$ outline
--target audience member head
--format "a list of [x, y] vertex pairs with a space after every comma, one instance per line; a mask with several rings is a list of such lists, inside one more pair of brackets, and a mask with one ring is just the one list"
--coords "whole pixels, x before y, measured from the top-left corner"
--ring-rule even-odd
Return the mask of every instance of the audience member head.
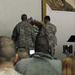
[[12, 42], [11, 38], [4, 36], [0, 36], [0, 64], [2, 64], [6, 62], [9, 62], [14, 63], [15, 58], [16, 54], [15, 46], [13, 40]]
[[37, 37], [35, 43], [35, 52], [40, 52], [45, 53], [49, 53], [49, 43], [47, 38], [45, 37], [47, 36], [43, 36], [41, 37]]
[[50, 21], [50, 16], [45, 16], [44, 19], [44, 23], [46, 23]]
[[63, 64], [63, 75], [75, 75], [75, 56], [71, 56], [64, 58], [63, 61], [62, 66]]
[[24, 58], [27, 58], [28, 56], [28, 52], [26, 52], [25, 48], [19, 48], [17, 52], [19, 59], [20, 60]]
[[27, 15], [26, 14], [22, 14], [21, 19], [23, 21], [27, 21]]

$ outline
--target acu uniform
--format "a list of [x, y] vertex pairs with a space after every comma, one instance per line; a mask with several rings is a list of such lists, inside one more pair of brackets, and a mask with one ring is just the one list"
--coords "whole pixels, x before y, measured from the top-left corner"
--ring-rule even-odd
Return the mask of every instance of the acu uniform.
[[12, 38], [16, 44], [16, 47], [21, 48], [26, 48], [24, 49], [28, 50], [32, 49], [34, 45], [33, 42], [34, 38], [34, 34], [32, 25], [31, 25], [27, 22], [23, 22], [25, 21], [18, 23], [14, 29], [13, 32]]
[[52, 24], [49, 22], [47, 24], [43, 26], [41, 32], [40, 31], [40, 36], [44, 36], [43, 35], [47, 36], [48, 40], [49, 40], [50, 52], [52, 56], [54, 55], [55, 51], [55, 45], [57, 45], [57, 40], [56, 35], [55, 35], [57, 31], [56, 26]]

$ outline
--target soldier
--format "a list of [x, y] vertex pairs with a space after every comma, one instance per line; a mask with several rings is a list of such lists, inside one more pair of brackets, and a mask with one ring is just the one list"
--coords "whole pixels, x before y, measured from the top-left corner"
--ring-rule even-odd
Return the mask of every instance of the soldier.
[[49, 16], [45, 16], [44, 20], [45, 24], [42, 28], [40, 32], [40, 36], [44, 36], [43, 35], [47, 36], [48, 42], [49, 40], [50, 52], [53, 57], [55, 53], [55, 45], [57, 45], [57, 40], [56, 35], [55, 35], [57, 31], [56, 26], [50, 23], [50, 17]]
[[0, 75], [22, 75], [20, 74], [14, 70], [14, 65], [16, 53], [14, 44], [12, 40], [8, 37], [4, 36], [0, 36]]
[[18, 72], [23, 74], [24, 75], [62, 75], [62, 65], [61, 61], [57, 59], [57, 60], [52, 57], [49, 53], [49, 43], [47, 38], [45, 37], [47, 36], [42, 36], [44, 37], [38, 37], [35, 42], [35, 53], [31, 55], [31, 58], [23, 59], [18, 62], [15, 67], [16, 71], [18, 71]]
[[13, 31], [12, 38], [16, 44], [16, 47], [19, 48], [25, 48], [28, 52], [28, 50], [33, 49], [34, 44], [33, 43], [33, 36], [34, 34], [32, 25], [30, 25], [27, 19], [27, 15], [25, 14], [24, 13], [21, 17], [22, 21], [18, 23], [15, 27]]
[[37, 24], [37, 21], [32, 18], [31, 16], [28, 20], [28, 21], [33, 27], [34, 37], [33, 41], [35, 44], [36, 37], [39, 31], [39, 27], [35, 24]]

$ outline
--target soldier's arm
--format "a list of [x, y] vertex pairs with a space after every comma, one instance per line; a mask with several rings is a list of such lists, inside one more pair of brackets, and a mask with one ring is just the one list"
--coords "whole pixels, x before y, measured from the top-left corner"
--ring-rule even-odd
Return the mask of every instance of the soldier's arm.
[[[57, 31], [57, 29], [55, 25], [51, 24], [51, 26], [50, 25], [48, 29], [46, 29], [49, 32], [49, 30], [51, 30], [52, 32], [55, 35]], [[48, 29], [50, 29], [48, 30]]]
[[54, 35], [56, 34], [57, 30], [56, 26], [54, 25], [53, 24], [53, 28], [51, 28]]
[[30, 26], [31, 32], [31, 37], [34, 44], [35, 42], [35, 37], [36, 39], [34, 28], [31, 24]]
[[55, 34], [57, 31], [57, 29], [55, 25]]
[[10, 38], [12, 38], [14, 42], [16, 42], [18, 37], [17, 26], [16, 26], [13, 31], [12, 33], [12, 37]]

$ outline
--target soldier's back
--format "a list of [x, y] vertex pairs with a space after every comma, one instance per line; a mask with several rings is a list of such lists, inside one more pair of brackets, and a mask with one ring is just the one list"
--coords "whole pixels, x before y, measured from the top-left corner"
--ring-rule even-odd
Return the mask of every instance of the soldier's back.
[[24, 47], [29, 49], [30, 46], [32, 48], [34, 44], [33, 45], [32, 36], [32, 26], [27, 22], [20, 22], [17, 26], [17, 30], [19, 35], [16, 43], [17, 47]]
[[56, 45], [57, 43], [57, 38], [55, 34], [56, 34], [57, 30], [55, 25], [51, 23], [47, 23], [44, 27], [45, 31], [49, 41], [49, 44], [53, 44]]

